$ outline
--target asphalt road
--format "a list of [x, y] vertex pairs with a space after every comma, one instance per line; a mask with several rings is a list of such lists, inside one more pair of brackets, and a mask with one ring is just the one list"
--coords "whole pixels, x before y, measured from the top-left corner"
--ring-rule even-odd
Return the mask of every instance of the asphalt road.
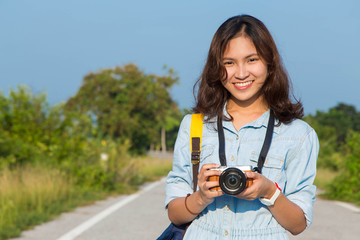
[[[166, 212], [163, 205], [165, 180], [145, 185], [138, 193], [128, 196], [124, 195], [110, 198], [104, 201], [100, 201], [91, 206], [81, 207], [70, 213], [64, 213], [59, 218], [28, 231], [23, 232], [21, 237], [15, 240], [123, 240], [142, 240], [146, 239], [153, 240], [157, 238], [169, 223]], [[295, 237], [288, 234], [291, 240], [301, 239], [302, 240], [352, 240], [359, 239], [360, 233], [360, 208], [337, 202], [317, 199], [314, 210], [314, 221], [310, 228], [303, 233]]]

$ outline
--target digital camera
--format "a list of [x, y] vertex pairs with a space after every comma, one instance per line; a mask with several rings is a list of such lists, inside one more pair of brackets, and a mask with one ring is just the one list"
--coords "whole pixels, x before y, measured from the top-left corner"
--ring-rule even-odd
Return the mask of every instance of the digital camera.
[[212, 191], [220, 191], [222, 190], [225, 194], [232, 195], [236, 195], [240, 193], [246, 188], [252, 185], [253, 181], [252, 179], [246, 177], [245, 172], [250, 172], [254, 171], [252, 167], [253, 166], [240, 166], [230, 167], [222, 166], [218, 168], [209, 169], [212, 170], [216, 170], [221, 171], [221, 172], [220, 176], [210, 176], [208, 180], [209, 181], [218, 181], [219, 183], [219, 187], [214, 187], [209, 189]]

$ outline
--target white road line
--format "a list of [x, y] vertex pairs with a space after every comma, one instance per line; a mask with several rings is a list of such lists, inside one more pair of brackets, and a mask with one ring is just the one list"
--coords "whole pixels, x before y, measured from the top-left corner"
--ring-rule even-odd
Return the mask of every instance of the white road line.
[[345, 208], [356, 213], [360, 213], [360, 208], [357, 207], [347, 203], [343, 202], [335, 201], [335, 205], [336, 203], [337, 205]]
[[160, 184], [164, 181], [165, 181], [165, 177], [159, 181], [150, 184], [137, 193], [133, 194], [118, 202], [107, 208], [101, 212], [89, 219], [67, 233], [57, 239], [58, 240], [72, 240], [74, 239], [82, 233], [114, 212], [127, 204], [133, 201], [137, 198], [142, 194], [151, 190]]

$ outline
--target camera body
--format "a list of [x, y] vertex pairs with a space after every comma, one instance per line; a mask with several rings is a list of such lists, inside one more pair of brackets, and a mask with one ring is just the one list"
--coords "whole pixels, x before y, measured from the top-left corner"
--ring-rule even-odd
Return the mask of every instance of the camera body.
[[221, 171], [221, 172], [220, 176], [210, 176], [208, 180], [209, 181], [218, 181], [219, 183], [219, 187], [215, 187], [209, 189], [212, 191], [222, 191], [226, 194], [231, 195], [236, 195], [240, 193], [246, 188], [252, 185], [253, 181], [252, 179], [246, 177], [245, 172], [250, 172], [254, 171], [253, 167], [251, 166], [237, 166], [231, 167], [221, 166], [218, 168], [214, 168], [209, 170], [214, 170]]

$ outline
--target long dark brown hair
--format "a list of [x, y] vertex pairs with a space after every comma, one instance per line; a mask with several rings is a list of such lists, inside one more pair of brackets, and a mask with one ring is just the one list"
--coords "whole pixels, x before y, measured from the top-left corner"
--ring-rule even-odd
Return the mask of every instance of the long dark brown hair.
[[[223, 107], [230, 97], [230, 93], [226, 90], [222, 83], [227, 77], [227, 73], [223, 63], [223, 56], [230, 40], [242, 34], [251, 39], [260, 57], [268, 67], [268, 76], [261, 90], [260, 91], [268, 105], [274, 112], [275, 116], [280, 122], [289, 123], [294, 119], [303, 117], [303, 107], [300, 101], [295, 98], [292, 92], [290, 79], [283, 65], [275, 43], [270, 33], [264, 24], [259, 20], [254, 17], [247, 15], [241, 15], [230, 18], [222, 24], [216, 32], [211, 43], [206, 63], [200, 77], [193, 87], [196, 104], [193, 110], [196, 113], [204, 113], [209, 119], [218, 115], [223, 116]], [[197, 97], [195, 96], [197, 85], [198, 89]], [[290, 98], [290, 91], [292, 99]]]

